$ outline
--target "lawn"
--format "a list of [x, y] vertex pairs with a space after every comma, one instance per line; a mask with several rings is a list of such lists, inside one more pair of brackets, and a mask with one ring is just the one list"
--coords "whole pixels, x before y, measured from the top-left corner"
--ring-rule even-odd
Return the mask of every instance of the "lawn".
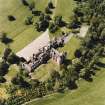
[[81, 41], [78, 37], [77, 39], [75, 36], [70, 39], [70, 40], [63, 48], [59, 49], [59, 50], [63, 52], [67, 52], [67, 59], [74, 59], [75, 58], [74, 54], [77, 48], [78, 50], [80, 47]]
[[[22, 5], [21, 0], [0, 0], [0, 32], [6, 32], [9, 37], [13, 39], [13, 41], [10, 45], [10, 47], [14, 50], [12, 51], [16, 52], [20, 50], [32, 41], [42, 33], [40, 33], [35, 31], [35, 28], [32, 26], [26, 26], [24, 23], [24, 21], [26, 17], [31, 15], [31, 13], [27, 7]], [[74, 0], [52, 0], [54, 4], [55, 6], [56, 4], [56, 7], [54, 11], [54, 15], [56, 16], [57, 15], [64, 15], [62, 16], [66, 19], [69, 19], [69, 16], [73, 15], [72, 14], [72, 10], [75, 4], [73, 1]], [[36, 10], [40, 10], [44, 12], [45, 8], [47, 5], [49, 0], [29, 0], [31, 1], [35, 1], [35, 7], [38, 9]], [[10, 22], [7, 17], [9, 16], [7, 15], [12, 15], [16, 17], [16, 21]], [[0, 55], [1, 55], [5, 46], [4, 45], [0, 43]], [[35, 17], [35, 21], [37, 21], [37, 19], [39, 18]], [[67, 8], [64, 7], [69, 7]]]
[[5, 77], [7, 81], [7, 83], [10, 83], [12, 79], [13, 78], [17, 75], [19, 71], [19, 67], [15, 65], [14, 65], [10, 66], [8, 73], [5, 75]]
[[[71, 91], [67, 91], [63, 94], [62, 92], [62, 94], [58, 93], [52, 95], [36, 101], [34, 101], [26, 105], [105, 105], [105, 68], [101, 68], [101, 71], [97, 71], [96, 75], [93, 78], [93, 82], [88, 82], [84, 80], [80, 80], [78, 83], [78, 89]], [[102, 61], [103, 62], [105, 63], [105, 58], [103, 58]]]
[[49, 60], [47, 64], [44, 64], [39, 67], [36, 69], [35, 70], [33, 74], [32, 72], [32, 78], [42, 80], [40, 81], [44, 81], [49, 78], [51, 71], [55, 70], [59, 70], [59, 66], [51, 60]]
[[70, 21], [70, 17], [72, 16], [74, 7], [76, 6], [74, 0], [56, 0], [57, 2], [57, 4], [55, 10], [55, 16], [59, 15], [62, 16], [63, 16], [64, 20], [66, 20]]
[[[24, 23], [24, 21], [26, 17], [31, 15], [31, 13], [28, 8], [22, 5], [21, 0], [0, 0], [0, 32], [6, 32], [9, 37], [13, 39], [13, 41], [10, 45], [10, 46], [13, 50], [15, 52], [19, 51], [21, 49], [31, 42], [32, 41], [42, 33], [40, 33], [35, 31], [35, 30], [34, 26], [26, 26]], [[48, 2], [48, 0], [34, 0], [36, 5], [36, 8], [39, 10], [44, 11], [44, 9], [46, 6]], [[11, 22], [9, 21], [8, 20], [8, 15], [12, 15], [16, 17], [16, 21]], [[5, 46], [4, 45], [0, 43], [0, 54], [2, 53]], [[39, 18], [35, 17], [35, 21], [37, 21], [37, 19]]]

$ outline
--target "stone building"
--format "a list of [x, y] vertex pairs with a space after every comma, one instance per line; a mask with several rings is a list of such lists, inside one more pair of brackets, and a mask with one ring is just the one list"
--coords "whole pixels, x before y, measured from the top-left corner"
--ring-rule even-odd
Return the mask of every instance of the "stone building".
[[57, 50], [53, 48], [51, 50], [51, 57], [53, 61], [55, 61], [58, 65], [62, 65], [60, 64], [64, 63], [64, 61], [66, 57], [66, 53], [59, 53], [58, 50]]
[[[66, 57], [66, 53], [59, 53], [56, 49], [59, 47], [63, 46], [64, 42], [64, 37], [55, 38], [52, 40], [49, 39], [49, 34], [48, 36], [47, 30], [44, 34], [34, 41], [19, 52], [18, 51], [17, 56], [19, 56], [19, 57], [24, 59], [24, 62], [22, 62], [21, 66], [23, 66], [21, 67], [29, 72], [31, 72], [36, 68], [42, 64], [47, 62], [50, 58], [51, 59], [59, 65], [63, 63]], [[39, 42], [40, 41], [42, 42]]]

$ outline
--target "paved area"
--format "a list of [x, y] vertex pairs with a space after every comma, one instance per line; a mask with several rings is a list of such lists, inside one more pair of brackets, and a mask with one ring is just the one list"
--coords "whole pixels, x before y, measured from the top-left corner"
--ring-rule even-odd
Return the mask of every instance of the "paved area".
[[38, 53], [39, 49], [45, 46], [49, 43], [50, 39], [48, 30], [46, 31], [36, 39], [31, 43], [24, 48], [20, 51], [16, 53], [17, 56], [22, 57], [26, 59], [28, 61], [32, 55]]
[[72, 38], [73, 34], [74, 33], [70, 33], [69, 35], [65, 37], [64, 42], [66, 45], [67, 41], [68, 43], [71, 38]]
[[80, 37], [85, 37], [87, 32], [89, 28], [89, 26], [87, 25], [83, 25], [82, 27], [81, 25], [80, 32], [80, 33], [76, 34]]

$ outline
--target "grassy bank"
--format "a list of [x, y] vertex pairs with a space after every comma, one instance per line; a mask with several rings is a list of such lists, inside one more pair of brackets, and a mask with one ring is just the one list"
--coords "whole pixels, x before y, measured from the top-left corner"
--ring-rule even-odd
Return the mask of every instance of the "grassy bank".
[[[68, 91], [63, 94], [62, 92], [62, 94], [58, 94], [52, 95], [42, 99], [40, 99], [36, 101], [34, 101], [26, 105], [105, 105], [105, 68], [101, 67], [101, 70], [97, 72], [95, 76], [93, 78], [93, 82], [88, 82], [84, 80], [80, 80], [78, 83], [78, 87], [77, 89], [72, 91]], [[105, 58], [104, 58], [100, 60], [103, 61], [105, 65]]]

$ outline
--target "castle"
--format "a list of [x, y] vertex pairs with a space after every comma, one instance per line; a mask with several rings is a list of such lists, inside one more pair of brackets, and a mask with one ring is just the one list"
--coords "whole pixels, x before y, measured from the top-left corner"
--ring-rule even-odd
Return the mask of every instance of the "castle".
[[[41, 46], [39, 43], [39, 47], [35, 48], [37, 45], [38, 47], [37, 39], [21, 51], [16, 54], [21, 58], [24, 59], [24, 62], [22, 62], [21, 67], [29, 72], [31, 72], [36, 68], [42, 64], [46, 63], [49, 59], [51, 59], [59, 65], [61, 65], [64, 61], [66, 57], [67, 54], [65, 52], [63, 53], [58, 52], [57, 48], [63, 46], [64, 44], [64, 40], [65, 36], [64, 36], [57, 38], [54, 39], [50, 41], [49, 38], [49, 37], [48, 33], [44, 32], [46, 33], [42, 34], [38, 40], [40, 40], [41, 41], [42, 39]], [[47, 39], [46, 41], [45, 43], [45, 39]], [[31, 50], [31, 46], [33, 46], [32, 48]], [[27, 56], [25, 56], [26, 53]], [[25, 51], [27, 50], [28, 52]], [[34, 43], [34, 47], [33, 45]], [[36, 51], [37, 49], [37, 53]], [[30, 54], [31, 52], [31, 56]], [[23, 53], [24, 51], [24, 54]]]

